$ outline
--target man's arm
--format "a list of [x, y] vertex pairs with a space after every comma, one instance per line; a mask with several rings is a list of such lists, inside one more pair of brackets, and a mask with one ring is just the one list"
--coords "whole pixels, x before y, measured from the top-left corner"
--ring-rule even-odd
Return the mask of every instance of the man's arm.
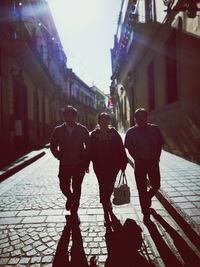
[[119, 168], [123, 171], [125, 170], [128, 162], [128, 160], [125, 148], [123, 144], [123, 143], [122, 139], [120, 135], [117, 131], [118, 130], [115, 130], [116, 142], [116, 144], [119, 148], [120, 163], [121, 167], [120, 165], [121, 168]]
[[50, 149], [55, 158], [60, 159], [60, 151], [58, 149], [58, 145], [59, 145], [57, 136], [57, 132], [55, 128], [54, 130], [51, 137], [50, 144]]
[[90, 141], [89, 130], [88, 132], [87, 128], [85, 128], [84, 135], [85, 152], [85, 157], [84, 161], [85, 169], [86, 172], [89, 172], [90, 156]]
[[136, 160], [136, 156], [134, 150], [134, 148], [131, 141], [131, 135], [129, 131], [126, 133], [124, 144], [125, 149], [126, 148], [133, 159]]
[[159, 141], [158, 142], [156, 154], [157, 156], [155, 157], [159, 160], [158, 161], [160, 160], [160, 156], [162, 151], [162, 147], [164, 144], [165, 143], [164, 140], [163, 136], [159, 128], [160, 127], [157, 127], [158, 131], [158, 135]]

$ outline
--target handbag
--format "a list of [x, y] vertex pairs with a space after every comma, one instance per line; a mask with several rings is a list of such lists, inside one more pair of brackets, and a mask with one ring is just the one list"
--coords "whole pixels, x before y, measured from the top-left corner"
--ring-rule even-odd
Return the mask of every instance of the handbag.
[[113, 193], [114, 197], [112, 202], [113, 202], [114, 205], [121, 205], [130, 203], [130, 188], [127, 183], [127, 179], [125, 173], [126, 172], [121, 172], [121, 173], [118, 184], [117, 185], [114, 189]]

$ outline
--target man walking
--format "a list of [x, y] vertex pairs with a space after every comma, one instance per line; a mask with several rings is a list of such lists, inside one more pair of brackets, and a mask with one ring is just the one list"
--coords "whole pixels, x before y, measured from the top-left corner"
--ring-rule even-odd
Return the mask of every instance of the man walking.
[[[151, 199], [156, 193], [160, 187], [160, 176], [159, 163], [162, 146], [164, 142], [161, 132], [157, 125], [148, 123], [147, 118], [147, 112], [144, 108], [140, 108], [136, 110], [134, 115], [135, 125], [128, 130], [125, 137], [125, 146], [134, 160], [135, 166], [135, 170], [134, 170], [141, 208], [144, 217], [143, 218], [144, 223], [148, 223], [150, 219], [150, 215]], [[147, 174], [148, 176], [149, 183], [151, 188], [148, 191], [147, 180]]]
[[89, 133], [86, 127], [76, 122], [77, 118], [77, 110], [72, 106], [68, 106], [63, 110], [63, 114], [65, 122], [61, 125], [57, 126], [54, 130], [51, 138], [50, 147], [52, 153], [60, 162], [58, 175], [60, 184], [60, 188], [62, 192], [67, 198], [66, 205], [66, 210], [70, 210], [73, 219], [79, 222], [78, 214], [78, 210], [80, 202], [81, 191], [81, 187], [84, 175], [88, 171], [89, 161], [88, 151], [89, 137]]

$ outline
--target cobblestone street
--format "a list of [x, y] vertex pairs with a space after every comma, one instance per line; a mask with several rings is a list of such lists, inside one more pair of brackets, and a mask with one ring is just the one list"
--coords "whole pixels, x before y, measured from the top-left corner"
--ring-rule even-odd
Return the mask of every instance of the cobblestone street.
[[[200, 62], [200, 0], [22, 0], [0, 0], [0, 267], [200, 267]], [[118, 205], [125, 202], [129, 204]]]
[[[0, 185], [0, 233], [1, 237], [0, 244], [0, 266], [32, 266], [36, 267], [43, 266], [52, 266], [53, 259], [56, 251], [57, 245], [66, 222], [65, 199], [60, 191], [57, 178], [58, 162], [51, 155], [49, 149], [45, 149], [46, 154], [43, 157], [4, 181]], [[143, 247], [143, 253], [147, 260], [152, 262], [156, 266], [180, 266], [178, 265], [196, 266], [200, 256], [200, 252], [198, 250], [187, 237], [180, 227], [169, 214], [158, 200], [154, 196], [152, 207], [157, 211], [151, 218], [153, 222], [153, 226], [147, 228], [143, 223], [137, 193], [133, 176], [133, 168], [129, 164], [126, 171], [129, 185], [131, 188], [131, 203], [118, 207], [114, 206], [114, 211], [116, 215], [122, 223], [128, 218], [133, 218], [142, 227], [145, 244]], [[98, 266], [103, 266], [107, 257], [107, 250], [104, 236], [105, 234], [105, 228], [103, 224], [103, 211], [99, 201], [97, 181], [93, 171], [91, 163], [90, 168], [90, 173], [85, 175], [82, 190], [81, 205], [79, 211], [81, 222], [80, 226], [84, 250], [89, 261], [91, 256], [96, 255], [98, 260]]]

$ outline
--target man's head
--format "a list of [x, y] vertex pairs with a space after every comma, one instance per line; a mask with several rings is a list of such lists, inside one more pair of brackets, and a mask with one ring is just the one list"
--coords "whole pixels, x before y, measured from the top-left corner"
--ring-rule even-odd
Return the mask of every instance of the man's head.
[[102, 129], [103, 126], [103, 128], [108, 127], [109, 123], [110, 125], [111, 118], [109, 114], [105, 112], [101, 113], [98, 117], [98, 123]]
[[143, 108], [140, 108], [136, 110], [134, 114], [134, 119], [136, 123], [139, 127], [145, 127], [147, 124], [147, 115], [148, 115], [147, 111]]
[[64, 119], [67, 125], [71, 126], [75, 125], [75, 124], [77, 117], [77, 109], [70, 105], [69, 105], [63, 109], [63, 113]]

